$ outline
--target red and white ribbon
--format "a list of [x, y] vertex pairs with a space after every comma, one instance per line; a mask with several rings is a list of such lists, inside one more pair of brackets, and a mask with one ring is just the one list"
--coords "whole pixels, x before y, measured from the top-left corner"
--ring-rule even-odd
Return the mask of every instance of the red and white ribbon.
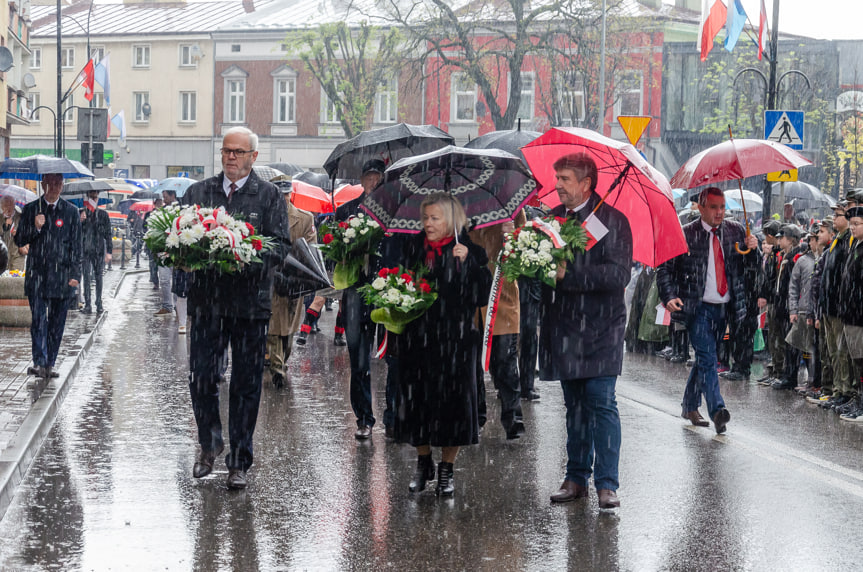
[[493, 330], [497, 315], [503, 277], [501, 264], [500, 264], [502, 252], [499, 256], [486, 309], [481, 362], [483, 367], [483, 371], [488, 371], [489, 369], [493, 339]]
[[377, 359], [383, 359], [386, 354], [388, 342], [388, 331], [384, 329], [384, 336], [374, 356]]
[[539, 219], [533, 219], [525, 224], [525, 227], [531, 227], [547, 235], [551, 240], [554, 248], [561, 248], [566, 245], [566, 241], [562, 237], [558, 231], [556, 231], [552, 225]]

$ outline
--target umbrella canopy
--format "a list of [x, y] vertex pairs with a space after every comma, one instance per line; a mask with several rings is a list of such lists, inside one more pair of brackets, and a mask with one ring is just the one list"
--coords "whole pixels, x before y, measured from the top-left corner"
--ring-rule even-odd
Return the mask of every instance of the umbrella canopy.
[[683, 207], [687, 205], [691, 201], [689, 197], [686, 189], [674, 188], [672, 192], [675, 204], [678, 207]]
[[286, 176], [284, 175], [286, 174], [281, 171], [271, 167], [262, 165], [253, 165], [252, 169], [254, 170], [257, 176], [261, 179], [265, 181], [272, 181], [274, 178]]
[[[79, 192], [67, 194], [66, 189], [61, 193], [61, 197], [77, 207], [82, 209], [84, 206], [84, 202], [87, 198], [87, 194]], [[97, 203], [98, 206], [109, 205], [113, 202], [107, 191], [100, 191], [98, 196]]]
[[141, 199], [127, 199], [120, 201], [117, 205], [117, 211], [123, 214], [129, 215], [128, 214], [131, 206], [136, 203], [141, 202]]
[[559, 157], [576, 152], [585, 152], [591, 155], [598, 167], [597, 192], [605, 198], [605, 202], [619, 211], [629, 220], [633, 239], [633, 259], [653, 267], [687, 251], [687, 245], [675, 209], [672, 190], [666, 178], [648, 162], [632, 145], [611, 139], [587, 129], [567, 127], [552, 129], [522, 149], [530, 167], [542, 186], [539, 196], [541, 201], [549, 206], [556, 206], [561, 203], [554, 189], [556, 181], [553, 164]]
[[112, 189], [111, 185], [102, 180], [81, 180], [64, 183], [62, 194], [63, 198], [72, 197], [81, 197], [85, 196], [91, 191], [106, 191]]
[[454, 144], [454, 138], [439, 128], [431, 125], [414, 125], [401, 123], [396, 125], [362, 132], [353, 138], [338, 145], [331, 153], [324, 164], [324, 169], [330, 177], [358, 179], [362, 175], [361, 171], [365, 162], [371, 159], [381, 159], [387, 166], [403, 158], [423, 154]]
[[130, 199], [148, 200], [152, 200], [161, 196], [160, 193], [155, 192], [151, 190], [141, 190], [135, 192], [131, 195]]
[[155, 208], [152, 200], [145, 201], [138, 201], [134, 203], [129, 206], [129, 211], [137, 211], [143, 213], [152, 211]]
[[[795, 210], [825, 208], [830, 208], [836, 205], [836, 201], [831, 197], [823, 193], [816, 187], [810, 184], [800, 181], [784, 183], [784, 196], [787, 203], [792, 198]], [[774, 183], [771, 187], [771, 196], [778, 196], [783, 192], [782, 183]]]
[[345, 185], [337, 189], [333, 194], [333, 199], [337, 207], [338, 207], [362, 195], [364, 191], [362, 185]]
[[[759, 212], [763, 210], [763, 200], [758, 194], [747, 190], [734, 189], [723, 192], [726, 198], [726, 210], [743, 210], [741, 203], [745, 201], [746, 207], [748, 211]], [[732, 207], [732, 201], [738, 205]]]
[[277, 170], [289, 176], [296, 175], [306, 170], [292, 163], [271, 163], [267, 165], [267, 166]]
[[162, 191], [171, 191], [175, 192], [178, 198], [183, 196], [188, 188], [190, 186], [196, 182], [194, 179], [177, 177], [172, 177], [161, 180], [151, 191], [161, 196]]
[[310, 171], [305, 171], [293, 176], [293, 181], [300, 181], [322, 189], [330, 190], [332, 186], [330, 178], [325, 173], [317, 173]]
[[10, 196], [14, 200], [16, 205], [23, 208], [24, 205], [37, 199], [39, 195], [25, 188], [19, 186], [7, 184], [0, 184], [0, 197]]
[[395, 232], [417, 233], [422, 230], [420, 205], [429, 194], [442, 191], [450, 193], [460, 201], [473, 227], [478, 228], [514, 219], [517, 213], [536, 192], [537, 183], [524, 162], [510, 153], [494, 149], [468, 149], [451, 145], [432, 152], [399, 160], [385, 171], [383, 181], [364, 201], [362, 208], [380, 223], [385, 230]]
[[331, 196], [321, 188], [298, 180], [292, 180], [292, 190], [290, 198], [291, 203], [296, 207], [300, 209], [315, 213], [332, 213], [333, 209]]
[[510, 130], [502, 130], [490, 132], [470, 140], [465, 146], [466, 148], [479, 149], [496, 149], [503, 150], [524, 159], [521, 148], [542, 135], [541, 133], [534, 131]]
[[72, 179], [77, 178], [94, 178], [94, 174], [80, 162], [65, 158], [60, 158], [43, 155], [34, 155], [24, 158], [8, 158], [0, 164], [0, 178], [27, 180], [41, 180], [44, 174], [59, 174], [64, 178]]
[[671, 184], [676, 187], [690, 188], [737, 179], [742, 179], [772, 172], [796, 169], [813, 164], [809, 160], [787, 146], [767, 140], [745, 139], [734, 139], [715, 145], [697, 154], [688, 160], [671, 179]]

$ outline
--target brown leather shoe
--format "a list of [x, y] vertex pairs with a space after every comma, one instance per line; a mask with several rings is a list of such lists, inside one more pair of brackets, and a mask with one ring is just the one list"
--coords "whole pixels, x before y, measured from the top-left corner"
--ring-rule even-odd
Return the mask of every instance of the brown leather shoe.
[[687, 419], [691, 422], [692, 425], [702, 427], [709, 427], [709, 422], [704, 419], [700, 414], [698, 410], [682, 413], [682, 418]]
[[550, 496], [551, 503], [559, 503], [568, 502], [583, 498], [587, 498], [589, 493], [587, 488], [569, 480], [564, 480], [559, 490]]
[[602, 489], [597, 491], [599, 499], [599, 509], [612, 509], [620, 507], [620, 502], [615, 491], [607, 489]]
[[224, 445], [217, 451], [201, 451], [193, 468], [193, 474], [194, 478], [201, 478], [206, 476], [211, 473], [216, 456], [217, 458], [224, 450]]
[[355, 433], [355, 438], [359, 440], [365, 440], [370, 438], [372, 433], [372, 428], [369, 426], [364, 425], [364, 426], [359, 427]]
[[245, 470], [237, 469], [230, 469], [226, 482], [228, 488], [237, 490], [246, 488], [247, 483]]
[[726, 430], [726, 425], [730, 420], [730, 414], [728, 410], [724, 408], [720, 408], [717, 412], [713, 417], [714, 426], [717, 434], [723, 434]]

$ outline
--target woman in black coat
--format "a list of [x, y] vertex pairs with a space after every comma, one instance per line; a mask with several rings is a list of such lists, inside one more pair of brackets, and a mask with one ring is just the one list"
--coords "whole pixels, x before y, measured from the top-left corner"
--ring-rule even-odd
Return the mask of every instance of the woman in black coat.
[[463, 209], [457, 200], [447, 193], [437, 193], [424, 200], [422, 207], [424, 231], [405, 244], [401, 264], [410, 269], [425, 269], [427, 278], [439, 297], [424, 315], [408, 324], [403, 334], [398, 337], [399, 381], [394, 428], [394, 439], [416, 446], [418, 455], [417, 470], [408, 488], [412, 492], [421, 492], [436, 475], [430, 447], [442, 447], [442, 460], [438, 467], [437, 495], [450, 496], [454, 492], [453, 465], [460, 446], [478, 444], [477, 382], [476, 378], [477, 338], [474, 319], [477, 309], [487, 302], [492, 277], [487, 267], [488, 260], [482, 248], [470, 242], [464, 230], [466, 219]]

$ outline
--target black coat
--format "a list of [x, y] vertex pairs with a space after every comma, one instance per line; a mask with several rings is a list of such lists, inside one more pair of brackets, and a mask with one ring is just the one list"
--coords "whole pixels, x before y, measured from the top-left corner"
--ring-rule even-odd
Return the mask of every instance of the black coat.
[[[483, 248], [473, 244], [465, 233], [459, 239], [470, 251], [463, 263], [452, 256], [454, 241], [444, 247], [435, 267], [426, 276], [439, 297], [423, 316], [408, 324], [403, 334], [398, 336], [399, 378], [395, 425], [396, 439], [413, 445], [458, 446], [478, 443], [478, 423], [476, 367], [479, 336], [475, 323], [476, 310], [487, 303], [491, 284], [491, 274], [487, 267], [488, 260]], [[402, 266], [414, 269], [424, 265], [424, 233], [407, 240], [403, 253]]]
[[803, 255], [803, 249], [800, 245], [791, 250], [788, 254], [783, 254], [780, 261], [773, 301], [773, 310], [776, 317], [783, 322], [789, 320], [789, 291], [793, 270], [799, 256]]
[[[704, 297], [711, 236], [703, 227], [701, 218], [682, 227], [690, 251], [662, 264], [658, 269], [657, 284], [660, 298], [665, 305], [674, 298], [679, 298], [683, 301], [684, 309], [673, 314], [674, 319], [687, 324]], [[754, 293], [747, 294], [744, 273], [747, 269], [752, 272], [756, 271], [761, 259], [758, 249], [753, 249], [746, 255], [739, 254], [735, 248], [735, 243], [739, 243], [744, 250], [745, 228], [737, 222], [725, 220], [719, 225], [720, 241], [725, 263], [726, 277], [729, 286], [730, 304], [728, 315], [742, 321], [747, 316], [747, 301]]]
[[271, 312], [272, 278], [275, 268], [289, 252], [290, 244], [287, 208], [282, 194], [275, 185], [262, 180], [252, 171], [243, 187], [237, 189], [229, 203], [223, 188], [224, 173], [196, 183], [188, 188], [182, 200], [182, 204], [213, 208], [221, 206], [231, 215], [240, 215], [242, 220], [253, 225], [257, 234], [275, 238], [276, 242], [272, 250], [261, 255], [263, 262], [250, 264], [240, 272], [229, 274], [208, 270], [194, 271], [189, 282], [188, 302], [190, 315], [206, 313], [245, 319], [269, 319]]
[[103, 256], [112, 252], [112, 234], [110, 218], [106, 211], [97, 208], [94, 213], [85, 208], [86, 218], [81, 224], [82, 228], [83, 255], [90, 257]]
[[840, 289], [840, 297], [839, 316], [844, 325], [863, 326], [863, 241], [855, 240], [849, 248], [845, 262]]
[[850, 248], [849, 244], [850, 232], [847, 230], [837, 236], [824, 253], [818, 264], [820, 268], [820, 280], [817, 292], [818, 297], [816, 309], [816, 315], [820, 318], [821, 316], [840, 317], [840, 292], [843, 272]]
[[[25, 292], [29, 295], [38, 295], [45, 298], [67, 298], [75, 295], [75, 287], [69, 286], [68, 282], [72, 279], [79, 280], [82, 272], [82, 247], [80, 214], [76, 207], [62, 198], [58, 200], [55, 215], [51, 217], [47, 215], [47, 203], [43, 197], [26, 205], [23, 210], [18, 230], [15, 236], [15, 243], [19, 246], [30, 245], [26, 263]], [[46, 213], [46, 221], [40, 232], [35, 228], [35, 216], [40, 213]]]
[[[633, 241], [629, 223], [623, 214], [607, 204], [602, 204], [596, 212], [598, 218], [608, 229], [608, 234], [583, 255], [576, 253], [574, 262], [567, 263], [564, 278], [558, 281], [555, 289], [543, 284], [539, 354], [540, 364], [540, 378], [544, 380], [564, 380], [619, 375], [622, 367], [624, 334], [626, 326], [626, 312], [624, 292], [631, 278]], [[580, 213], [585, 219], [599, 201], [598, 195], [593, 193]], [[554, 216], [565, 216], [565, 209], [561, 206], [551, 211]]]

